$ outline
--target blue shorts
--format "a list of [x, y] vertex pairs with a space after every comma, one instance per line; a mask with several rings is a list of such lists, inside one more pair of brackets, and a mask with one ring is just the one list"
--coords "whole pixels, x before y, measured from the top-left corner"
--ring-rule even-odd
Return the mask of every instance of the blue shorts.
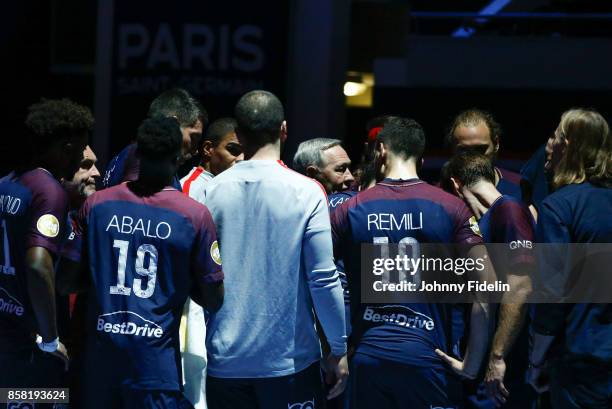
[[350, 382], [351, 402], [350, 409], [430, 409], [434, 408], [453, 409], [461, 409], [461, 383], [458, 377], [443, 368], [412, 366], [397, 362], [377, 358], [361, 353], [356, 353], [351, 363]]
[[297, 373], [287, 376], [268, 378], [215, 378], [208, 375], [206, 386], [208, 409], [324, 409], [323, 387], [319, 362], [318, 362]]

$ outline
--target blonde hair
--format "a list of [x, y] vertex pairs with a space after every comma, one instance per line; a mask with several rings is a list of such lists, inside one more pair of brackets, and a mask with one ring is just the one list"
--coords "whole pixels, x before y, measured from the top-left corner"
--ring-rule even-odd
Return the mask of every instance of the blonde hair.
[[558, 129], [567, 140], [568, 144], [562, 157], [554, 169], [553, 186], [556, 189], [569, 184], [577, 184], [587, 181], [597, 184], [609, 185], [612, 180], [612, 139], [610, 135], [608, 123], [599, 113], [593, 110], [579, 109], [570, 109], [563, 114]]

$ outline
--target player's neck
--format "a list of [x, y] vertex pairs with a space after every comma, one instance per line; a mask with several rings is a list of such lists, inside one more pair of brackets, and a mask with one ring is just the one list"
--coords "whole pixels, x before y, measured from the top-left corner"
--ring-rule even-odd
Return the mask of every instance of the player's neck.
[[388, 157], [385, 163], [385, 170], [384, 174], [385, 178], [406, 180], [418, 178], [418, 176], [416, 168], [416, 164], [411, 160], [406, 160], [398, 158], [392, 157]]
[[267, 144], [251, 152], [250, 156], [245, 151], [245, 160], [279, 160], [281, 156], [280, 140], [275, 143], [271, 144]]
[[484, 182], [477, 182], [474, 186], [470, 187], [470, 190], [487, 209], [490, 208], [493, 203], [502, 195], [495, 187], [492, 183]]

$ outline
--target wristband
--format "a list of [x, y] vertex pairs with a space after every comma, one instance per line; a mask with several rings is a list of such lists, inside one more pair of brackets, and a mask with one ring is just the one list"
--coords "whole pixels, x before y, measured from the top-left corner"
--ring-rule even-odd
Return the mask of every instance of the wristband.
[[53, 340], [49, 342], [44, 342], [42, 341], [42, 337], [38, 336], [36, 342], [40, 350], [51, 353], [52, 352], [56, 352], [59, 347], [59, 337], [58, 337]]

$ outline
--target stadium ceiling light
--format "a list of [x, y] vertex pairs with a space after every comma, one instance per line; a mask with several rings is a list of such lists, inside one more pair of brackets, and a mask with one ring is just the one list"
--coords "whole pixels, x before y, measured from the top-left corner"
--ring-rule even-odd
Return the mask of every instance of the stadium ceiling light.
[[367, 89], [367, 84], [349, 81], [344, 84], [344, 86], [343, 91], [345, 96], [356, 96], [364, 93]]

